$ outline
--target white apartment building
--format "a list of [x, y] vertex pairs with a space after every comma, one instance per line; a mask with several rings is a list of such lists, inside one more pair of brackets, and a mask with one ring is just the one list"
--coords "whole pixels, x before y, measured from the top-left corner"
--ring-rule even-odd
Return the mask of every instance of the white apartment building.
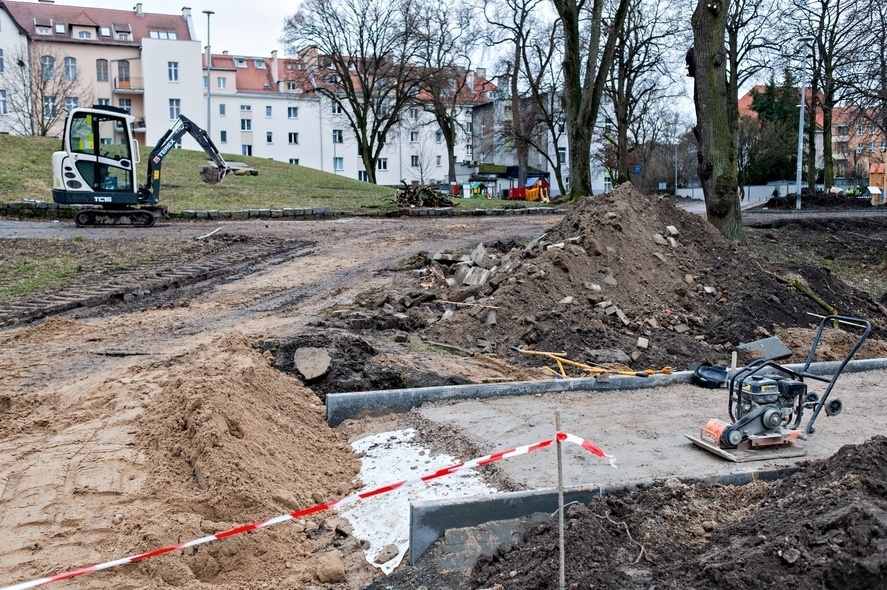
[[[270, 58], [223, 53], [213, 55], [209, 76], [204, 76], [204, 89], [209, 91], [211, 119], [205, 122], [213, 140], [222, 152], [263, 157], [309, 167], [359, 180], [367, 179], [357, 142], [346, 117], [332, 100], [312, 91], [312, 81], [307, 73], [310, 68], [303, 60], [280, 58], [275, 50]], [[402, 180], [429, 183], [446, 183], [448, 169], [446, 144], [433, 116], [418, 104], [407, 109], [401, 124], [390, 132], [377, 166], [376, 179], [379, 184], [396, 185]], [[471, 111], [477, 99], [459, 109], [459, 136], [456, 143], [457, 174], [467, 179], [472, 164]], [[488, 83], [471, 72], [471, 81], [483, 90]]]

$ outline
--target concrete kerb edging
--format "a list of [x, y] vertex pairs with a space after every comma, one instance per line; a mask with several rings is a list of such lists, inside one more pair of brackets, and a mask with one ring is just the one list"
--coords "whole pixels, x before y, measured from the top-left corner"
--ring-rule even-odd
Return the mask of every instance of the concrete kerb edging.
[[[619, 376], [611, 376], [608, 381], [601, 382], [594, 378], [576, 378], [545, 381], [533, 381], [487, 384], [473, 384], [331, 394], [326, 397], [327, 422], [332, 427], [336, 427], [346, 420], [369, 416], [408, 411], [425, 403], [438, 401], [516, 396], [575, 391], [599, 391], [626, 390], [657, 387], [674, 383], [689, 383], [693, 373], [688, 370], [667, 375], [658, 373], [646, 378]], [[887, 368], [887, 358], [850, 361], [844, 370], [848, 372], [857, 372]], [[809, 372], [821, 375], [833, 374], [840, 362], [811, 363]], [[799, 370], [804, 366], [800, 364], [784, 365], [791, 370]]]
[[[362, 213], [343, 211], [335, 211], [329, 206], [322, 207], [267, 209], [253, 209], [229, 211], [207, 210], [186, 210], [168, 213], [171, 219], [194, 220], [233, 220], [256, 219], [310, 220], [355, 217], [380, 217], [415, 216], [428, 217], [451, 216], [494, 216], [552, 214], [563, 213], [562, 209], [555, 207], [526, 207], [503, 209], [461, 209], [449, 207], [439, 208], [414, 208], [403, 210]], [[0, 202], [0, 216], [61, 219], [66, 218], [73, 218], [77, 211], [87, 208], [93, 208], [92, 205], [73, 205], [59, 204], [41, 201]]]
[[[410, 509], [409, 550], [410, 564], [414, 565], [427, 549], [439, 539], [447, 530], [477, 526], [489, 522], [524, 518], [540, 513], [556, 513], [558, 505], [557, 489], [547, 489], [500, 493], [495, 496], [475, 496], [462, 498], [411, 502]], [[748, 472], [701, 478], [677, 478], [685, 484], [715, 484], [740, 486], [756, 481], [775, 481], [796, 472], [798, 467], [790, 467], [775, 470]], [[564, 489], [564, 505], [575, 502], [588, 505], [594, 496], [622, 493], [650, 487], [658, 482], [653, 481], [605, 487], [591, 485]]]

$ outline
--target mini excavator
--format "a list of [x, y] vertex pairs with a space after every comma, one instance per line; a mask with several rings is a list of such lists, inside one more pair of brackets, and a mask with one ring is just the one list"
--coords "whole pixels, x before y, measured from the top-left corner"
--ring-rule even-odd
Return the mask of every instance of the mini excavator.
[[74, 218], [77, 226], [134, 226], [149, 227], [154, 225], [156, 217], [164, 215], [165, 207], [158, 206], [161, 183], [161, 168], [164, 157], [176, 146], [185, 133], [190, 134], [206, 152], [213, 165], [200, 168], [200, 177], [206, 183], [216, 183], [224, 180], [230, 169], [207, 133], [187, 117], [180, 115], [171, 128], [162, 136], [149, 156], [145, 185], [139, 186], [135, 165], [140, 162], [138, 143], [134, 136], [134, 117], [123, 109], [105, 105], [97, 105], [89, 108], [75, 108], [69, 113], [65, 123], [63, 150], [53, 153], [53, 201], [63, 204], [99, 205], [78, 211]]
[[[685, 435], [695, 445], [730, 461], [741, 462], [803, 456], [807, 449], [797, 442], [805, 440], [814, 432], [814, 423], [823, 409], [828, 416], [835, 416], [841, 413], [843, 405], [839, 399], [830, 399], [830, 394], [841, 373], [873, 329], [869, 321], [834, 314], [822, 319], [818, 327], [807, 360], [798, 371], [762, 358], [728, 376], [728, 411], [731, 422], [712, 418], [700, 431], [699, 436]], [[826, 376], [812, 373], [810, 368], [825, 326], [838, 323], [860, 329], [858, 338], [831, 375]], [[826, 383], [821, 395], [809, 390], [805, 379]], [[812, 410], [812, 415], [806, 425], [802, 427], [804, 410]]]

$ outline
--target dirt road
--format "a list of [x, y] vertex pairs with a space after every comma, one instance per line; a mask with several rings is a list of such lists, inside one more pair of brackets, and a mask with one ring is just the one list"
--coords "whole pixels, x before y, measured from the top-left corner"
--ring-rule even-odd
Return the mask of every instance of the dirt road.
[[[236, 382], [250, 362], [253, 371], [271, 370], [248, 358], [217, 367], [199, 351], [224, 336], [246, 334], [252, 344], [265, 336], [298, 333], [319, 309], [352, 298], [357, 291], [386, 284], [386, 269], [397, 268], [402, 259], [422, 250], [470, 248], [482, 240], [535, 238], [551, 221], [550, 217], [511, 217], [494, 219], [352, 220], [277, 224], [249, 223], [225, 224], [223, 233], [252, 236], [281, 235], [314, 243], [312, 253], [291, 259], [267, 261], [242, 274], [178, 289], [162, 298], [77, 310], [32, 326], [0, 331], [0, 555], [1, 585], [171, 542], [169, 518], [183, 522], [179, 514], [199, 514], [215, 523], [253, 520], [279, 508], [281, 501], [221, 513], [232, 500], [220, 493], [213, 501], [178, 507], [157, 493], [167, 487], [185, 484], [181, 502], [192, 502], [199, 484], [214, 474], [199, 474], [192, 457], [193, 473], [156, 472], [156, 454], [162, 445], [146, 446], [154, 431], [145, 428], [145, 420], [164, 419], [153, 410], [168, 397], [214, 372], [220, 377], [208, 388]], [[72, 224], [3, 224], [3, 235], [74, 234], [90, 238], [108, 237], [104, 231], [75, 229]], [[206, 234], [216, 226], [197, 224], [162, 224], [151, 230], [151, 236], [193, 237]], [[341, 492], [334, 487], [353, 478], [344, 470], [323, 469], [332, 487], [317, 483], [316, 492], [330, 497]], [[334, 450], [342, 438], [321, 431], [316, 434], [319, 463], [330, 460], [324, 438]], [[250, 438], [232, 425], [245, 419], [227, 413], [221, 400], [216, 413], [223, 414], [236, 443]], [[158, 574], [147, 564], [148, 579], [185, 582], [194, 574]], [[190, 566], [198, 578], [213, 579], [225, 568]], [[113, 230], [115, 236], [143, 236], [146, 230]], [[83, 580], [84, 587], [107, 587], [108, 578], [98, 581]], [[119, 576], [135, 575], [134, 587], [144, 587], [146, 579], [133, 572]], [[173, 407], [169, 411], [188, 421], [186, 408]], [[248, 576], [251, 571], [241, 567], [232, 576]], [[199, 524], [181, 534], [201, 534]], [[158, 525], [150, 535], [145, 520]], [[293, 490], [301, 484], [277, 482]], [[221, 523], [203, 526], [221, 531]], [[243, 387], [256, 389], [256, 380]]]

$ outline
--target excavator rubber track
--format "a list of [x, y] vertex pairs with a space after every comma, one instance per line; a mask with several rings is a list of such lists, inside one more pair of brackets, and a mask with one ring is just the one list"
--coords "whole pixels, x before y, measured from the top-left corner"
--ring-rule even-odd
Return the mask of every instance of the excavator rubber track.
[[88, 209], [78, 212], [74, 217], [75, 224], [79, 227], [152, 227], [156, 220], [154, 211], [158, 208], [144, 208], [140, 209], [129, 208], [125, 209]]

